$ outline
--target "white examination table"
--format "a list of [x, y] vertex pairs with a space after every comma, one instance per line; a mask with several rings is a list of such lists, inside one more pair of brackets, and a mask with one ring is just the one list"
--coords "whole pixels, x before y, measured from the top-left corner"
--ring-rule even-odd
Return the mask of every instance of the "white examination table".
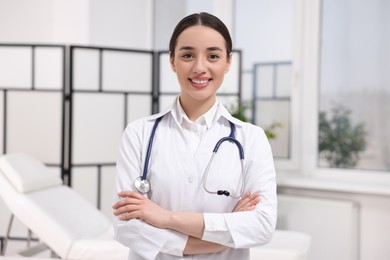
[[128, 249], [113, 239], [112, 226], [110, 220], [83, 197], [67, 186], [63, 185], [61, 178], [50, 172], [46, 166], [37, 160], [25, 154], [10, 154], [0, 157], [0, 195], [13, 215], [18, 219], [58, 256], [63, 259], [73, 260], [80, 259], [123, 260], [127, 259]]

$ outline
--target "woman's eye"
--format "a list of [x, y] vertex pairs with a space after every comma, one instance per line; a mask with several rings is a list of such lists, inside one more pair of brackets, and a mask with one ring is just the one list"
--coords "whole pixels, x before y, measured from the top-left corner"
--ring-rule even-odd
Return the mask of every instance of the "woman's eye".
[[193, 55], [189, 53], [185, 54], [184, 55], [183, 53], [182, 58], [189, 59], [193, 57]]
[[209, 57], [210, 58], [208, 59], [215, 60], [219, 59], [219, 55], [215, 54], [210, 54]]

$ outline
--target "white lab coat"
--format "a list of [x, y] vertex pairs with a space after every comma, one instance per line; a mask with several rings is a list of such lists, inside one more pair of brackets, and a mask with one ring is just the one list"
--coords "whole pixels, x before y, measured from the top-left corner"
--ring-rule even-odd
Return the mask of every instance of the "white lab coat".
[[[136, 120], [128, 125], [122, 135], [117, 165], [115, 193], [126, 190], [135, 190], [134, 180], [142, 175], [148, 142], [155, 119], [164, 115], [157, 129], [149, 163], [148, 177], [151, 183], [151, 190], [148, 194], [149, 198], [162, 207], [173, 211], [204, 212], [205, 229], [202, 239], [208, 241], [225, 245], [230, 247], [221, 253], [205, 255], [183, 256], [183, 250], [189, 236], [175, 231], [156, 228], [138, 219], [123, 222], [114, 216], [114, 227], [116, 239], [130, 249], [129, 260], [148, 259], [168, 260], [175, 259], [183, 259], [242, 260], [249, 259], [249, 248], [267, 243], [271, 238], [276, 226], [277, 205], [275, 173], [271, 148], [263, 130], [259, 127], [237, 120], [220, 104], [217, 109], [217, 113], [214, 121], [204, 134], [195, 155], [189, 148], [178, 120], [176, 102], [170, 108], [156, 115]], [[214, 147], [218, 140], [230, 134], [229, 120], [236, 125], [236, 137], [244, 147], [245, 161], [245, 181], [244, 192], [260, 192], [260, 202], [253, 211], [231, 213], [238, 200], [229, 197], [206, 193], [203, 187], [203, 177]], [[235, 195], [239, 195], [241, 187], [239, 183], [241, 172], [241, 166], [237, 147], [234, 143], [224, 142], [216, 155], [208, 176], [207, 187], [210, 191], [227, 190]]]

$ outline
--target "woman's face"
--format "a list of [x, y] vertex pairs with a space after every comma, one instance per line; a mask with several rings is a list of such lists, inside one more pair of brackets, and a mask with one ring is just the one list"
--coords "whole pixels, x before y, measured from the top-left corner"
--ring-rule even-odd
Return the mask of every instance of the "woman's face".
[[225, 73], [229, 70], [231, 62], [231, 57], [227, 57], [227, 53], [225, 41], [222, 35], [212, 28], [205, 26], [198, 25], [192, 26], [186, 29], [178, 36], [175, 48], [175, 56], [170, 60], [172, 69], [177, 75], [178, 80], [181, 87], [181, 102], [194, 102], [192, 103], [206, 102], [210, 103], [210, 107], [215, 101], [215, 97], [216, 93], [223, 81]]

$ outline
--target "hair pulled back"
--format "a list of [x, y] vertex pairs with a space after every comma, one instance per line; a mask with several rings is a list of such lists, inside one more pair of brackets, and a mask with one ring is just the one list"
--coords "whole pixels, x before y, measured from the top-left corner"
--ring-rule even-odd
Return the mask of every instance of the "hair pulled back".
[[209, 27], [215, 30], [221, 34], [225, 40], [226, 43], [227, 55], [228, 60], [232, 51], [232, 42], [230, 34], [226, 26], [219, 18], [215, 16], [205, 12], [200, 13], [195, 13], [183, 18], [176, 26], [172, 34], [169, 44], [170, 57], [173, 58], [175, 54], [175, 48], [177, 43], [177, 39], [182, 32], [186, 29], [192, 26], [200, 25]]

